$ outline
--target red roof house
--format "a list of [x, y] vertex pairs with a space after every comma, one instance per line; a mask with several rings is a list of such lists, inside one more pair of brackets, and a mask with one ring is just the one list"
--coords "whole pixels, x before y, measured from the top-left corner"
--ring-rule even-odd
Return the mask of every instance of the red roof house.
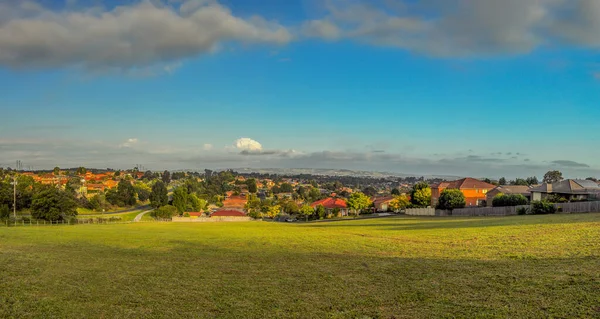
[[219, 210], [211, 214], [211, 217], [246, 217], [246, 214], [240, 211], [234, 210]]
[[309, 205], [314, 208], [315, 208], [321, 205], [326, 209], [327, 213], [331, 213], [334, 209], [339, 209], [342, 216], [346, 216], [348, 215], [348, 211], [347, 204], [345, 200], [340, 198], [329, 197], [329, 198], [324, 199], [314, 202]]

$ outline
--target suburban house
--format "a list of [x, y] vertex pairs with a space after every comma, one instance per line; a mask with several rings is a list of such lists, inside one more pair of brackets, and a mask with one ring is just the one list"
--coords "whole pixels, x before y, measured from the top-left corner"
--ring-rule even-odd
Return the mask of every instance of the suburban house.
[[247, 200], [246, 196], [238, 196], [232, 195], [234, 196], [230, 196], [223, 201], [223, 208], [230, 208], [239, 210], [243, 210], [247, 202]]
[[223, 209], [213, 212], [211, 215], [211, 217], [247, 217], [245, 213], [241, 211], [235, 210]]
[[492, 206], [492, 202], [494, 197], [500, 194], [510, 195], [519, 194], [523, 195], [525, 197], [531, 202], [531, 186], [511, 185], [502, 185], [496, 187], [488, 192], [486, 198], [487, 206]]
[[345, 200], [338, 198], [330, 197], [311, 203], [313, 204], [310, 204], [311, 207], [316, 209], [319, 205], [322, 205], [325, 209], [327, 213], [328, 214], [332, 214], [334, 209], [339, 209], [342, 216], [348, 216], [348, 209], [347, 204]]
[[555, 183], [545, 183], [539, 186], [532, 188], [530, 191], [532, 195], [531, 197], [533, 201], [546, 199], [549, 195], [557, 195], [563, 197], [569, 201], [596, 199], [600, 199], [600, 187], [596, 182], [588, 180], [580, 180], [568, 179]]
[[373, 204], [376, 212], [386, 212], [390, 210], [389, 206], [390, 204], [395, 198], [394, 196], [385, 196], [383, 197], [378, 197], [373, 199]]
[[445, 181], [431, 186], [432, 197], [431, 202], [432, 207], [436, 206], [442, 192], [446, 189], [458, 189], [464, 194], [466, 201], [466, 206], [481, 206], [485, 204], [487, 197], [487, 193], [496, 187], [495, 185], [491, 184], [471, 178], [464, 178], [459, 180], [448, 182]]

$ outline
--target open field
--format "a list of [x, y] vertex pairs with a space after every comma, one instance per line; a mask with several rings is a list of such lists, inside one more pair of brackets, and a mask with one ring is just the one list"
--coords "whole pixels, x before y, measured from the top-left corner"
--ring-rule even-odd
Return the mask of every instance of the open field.
[[114, 318], [148, 317], [241, 318], [370, 318], [536, 318], [545, 317], [568, 318], [600, 318], [600, 214], [523, 216], [497, 218], [413, 218], [405, 217], [323, 223], [289, 224], [255, 222], [245, 223], [143, 223], [139, 224], [0, 228], [0, 317], [33, 317]]

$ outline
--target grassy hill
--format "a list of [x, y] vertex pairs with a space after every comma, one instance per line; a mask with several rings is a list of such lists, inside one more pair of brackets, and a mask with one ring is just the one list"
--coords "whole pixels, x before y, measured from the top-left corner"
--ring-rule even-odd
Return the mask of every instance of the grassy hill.
[[256, 318], [478, 318], [600, 317], [600, 214], [521, 216], [501, 218], [390, 218], [371, 220], [300, 224], [283, 224], [262, 222], [195, 224], [160, 223], [0, 228], [0, 317], [18, 317], [129, 318], [133, 317]]

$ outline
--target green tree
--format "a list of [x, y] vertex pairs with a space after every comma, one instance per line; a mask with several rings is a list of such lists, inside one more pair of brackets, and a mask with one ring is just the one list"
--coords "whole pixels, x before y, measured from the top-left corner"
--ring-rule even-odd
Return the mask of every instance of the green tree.
[[167, 205], [169, 200], [167, 187], [166, 187], [164, 182], [160, 181], [158, 181], [152, 186], [152, 190], [149, 198], [151, 203], [151, 206], [155, 208], [159, 208], [159, 207]]
[[531, 186], [531, 185], [535, 185], [539, 184], [538, 178], [535, 176], [531, 177], [530, 177], [526, 179], [527, 184]]
[[546, 183], [551, 184], [556, 183], [564, 179], [561, 172], [557, 170], [553, 170], [555, 171], [549, 171], [544, 175], [543, 182]]
[[283, 193], [292, 193], [294, 190], [293, 186], [291, 184], [287, 183], [282, 183], [280, 187], [280, 192]]
[[316, 208], [316, 212], [317, 216], [321, 219], [325, 218], [326, 214], [326, 210], [324, 206], [322, 205], [318, 205]]
[[143, 202], [147, 201], [150, 197], [151, 191], [152, 191], [150, 187], [144, 183], [139, 182], [141, 183], [138, 183], [134, 186], [138, 199]]
[[299, 211], [300, 215], [305, 217], [305, 220], [308, 221], [309, 216], [311, 216], [315, 211], [315, 209], [309, 205], [306, 204], [302, 206]]
[[556, 213], [556, 208], [552, 203], [545, 201], [533, 201], [531, 206], [531, 214], [537, 215], [544, 214], [552, 214]]
[[354, 210], [355, 214], [355, 217], [359, 215], [363, 210], [371, 206], [372, 204], [370, 197], [365, 194], [360, 192], [356, 192], [356, 193], [351, 194], [347, 201], [348, 207], [353, 210]]
[[441, 194], [439, 200], [437, 208], [447, 210], [451, 210], [460, 208], [464, 208], [466, 205], [466, 200], [464, 194], [460, 190], [456, 189], [445, 189]]
[[507, 181], [505, 177], [501, 177], [499, 180], [499, 185], [506, 185], [507, 183]]
[[73, 177], [69, 178], [65, 186], [65, 190], [73, 194], [79, 193], [81, 189], [82, 185], [81, 178], [76, 176], [77, 177]]
[[187, 188], [183, 187], [178, 187], [174, 190], [173, 195], [173, 206], [175, 206], [180, 214], [184, 213], [187, 207], [188, 197]]
[[281, 205], [283, 210], [286, 214], [295, 214], [299, 213], [300, 208], [298, 206], [293, 200], [289, 200], [287, 201]]
[[77, 205], [73, 197], [66, 192], [52, 187], [45, 189], [34, 195], [31, 210], [31, 216], [36, 219], [42, 219], [52, 221], [63, 220], [77, 215]]
[[119, 197], [119, 202], [123, 204], [125, 206], [132, 206], [136, 204], [136, 192], [133, 186], [130, 182], [123, 180], [121, 180], [118, 184], [117, 189], [118, 199]]
[[189, 194], [188, 197], [187, 209], [188, 211], [197, 212], [202, 212], [206, 210], [208, 206], [208, 202], [206, 200], [198, 198], [198, 196], [194, 194]]
[[78, 169], [77, 167], [76, 174], [79, 175], [84, 175], [88, 172], [87, 171], [85, 167], [79, 167]]
[[364, 188], [362, 192], [364, 194], [370, 197], [376, 196], [378, 192], [376, 188], [372, 186], [367, 186], [369, 187]]
[[526, 179], [518, 178], [515, 179], [515, 180], [511, 182], [511, 185], [528, 186], [529, 185]]
[[252, 178], [246, 181], [246, 184], [248, 188], [249, 193], [256, 194], [258, 190], [256, 180]]
[[164, 182], [167, 186], [170, 183], [171, 179], [171, 175], [169, 171], [167, 170], [165, 170], [162, 175], [161, 177], [163, 184]]
[[397, 196], [401, 195], [400, 190], [397, 188], [393, 188], [391, 191], [391, 195]]
[[4, 204], [0, 204], [0, 220], [4, 220], [9, 218], [11, 212], [9, 206]]
[[59, 167], [55, 167], [53, 170], [53, 174], [57, 176], [60, 174], [60, 169]]
[[416, 207], [428, 207], [431, 203], [431, 189], [429, 185], [424, 182], [419, 182], [412, 187], [411, 194], [411, 203]]

